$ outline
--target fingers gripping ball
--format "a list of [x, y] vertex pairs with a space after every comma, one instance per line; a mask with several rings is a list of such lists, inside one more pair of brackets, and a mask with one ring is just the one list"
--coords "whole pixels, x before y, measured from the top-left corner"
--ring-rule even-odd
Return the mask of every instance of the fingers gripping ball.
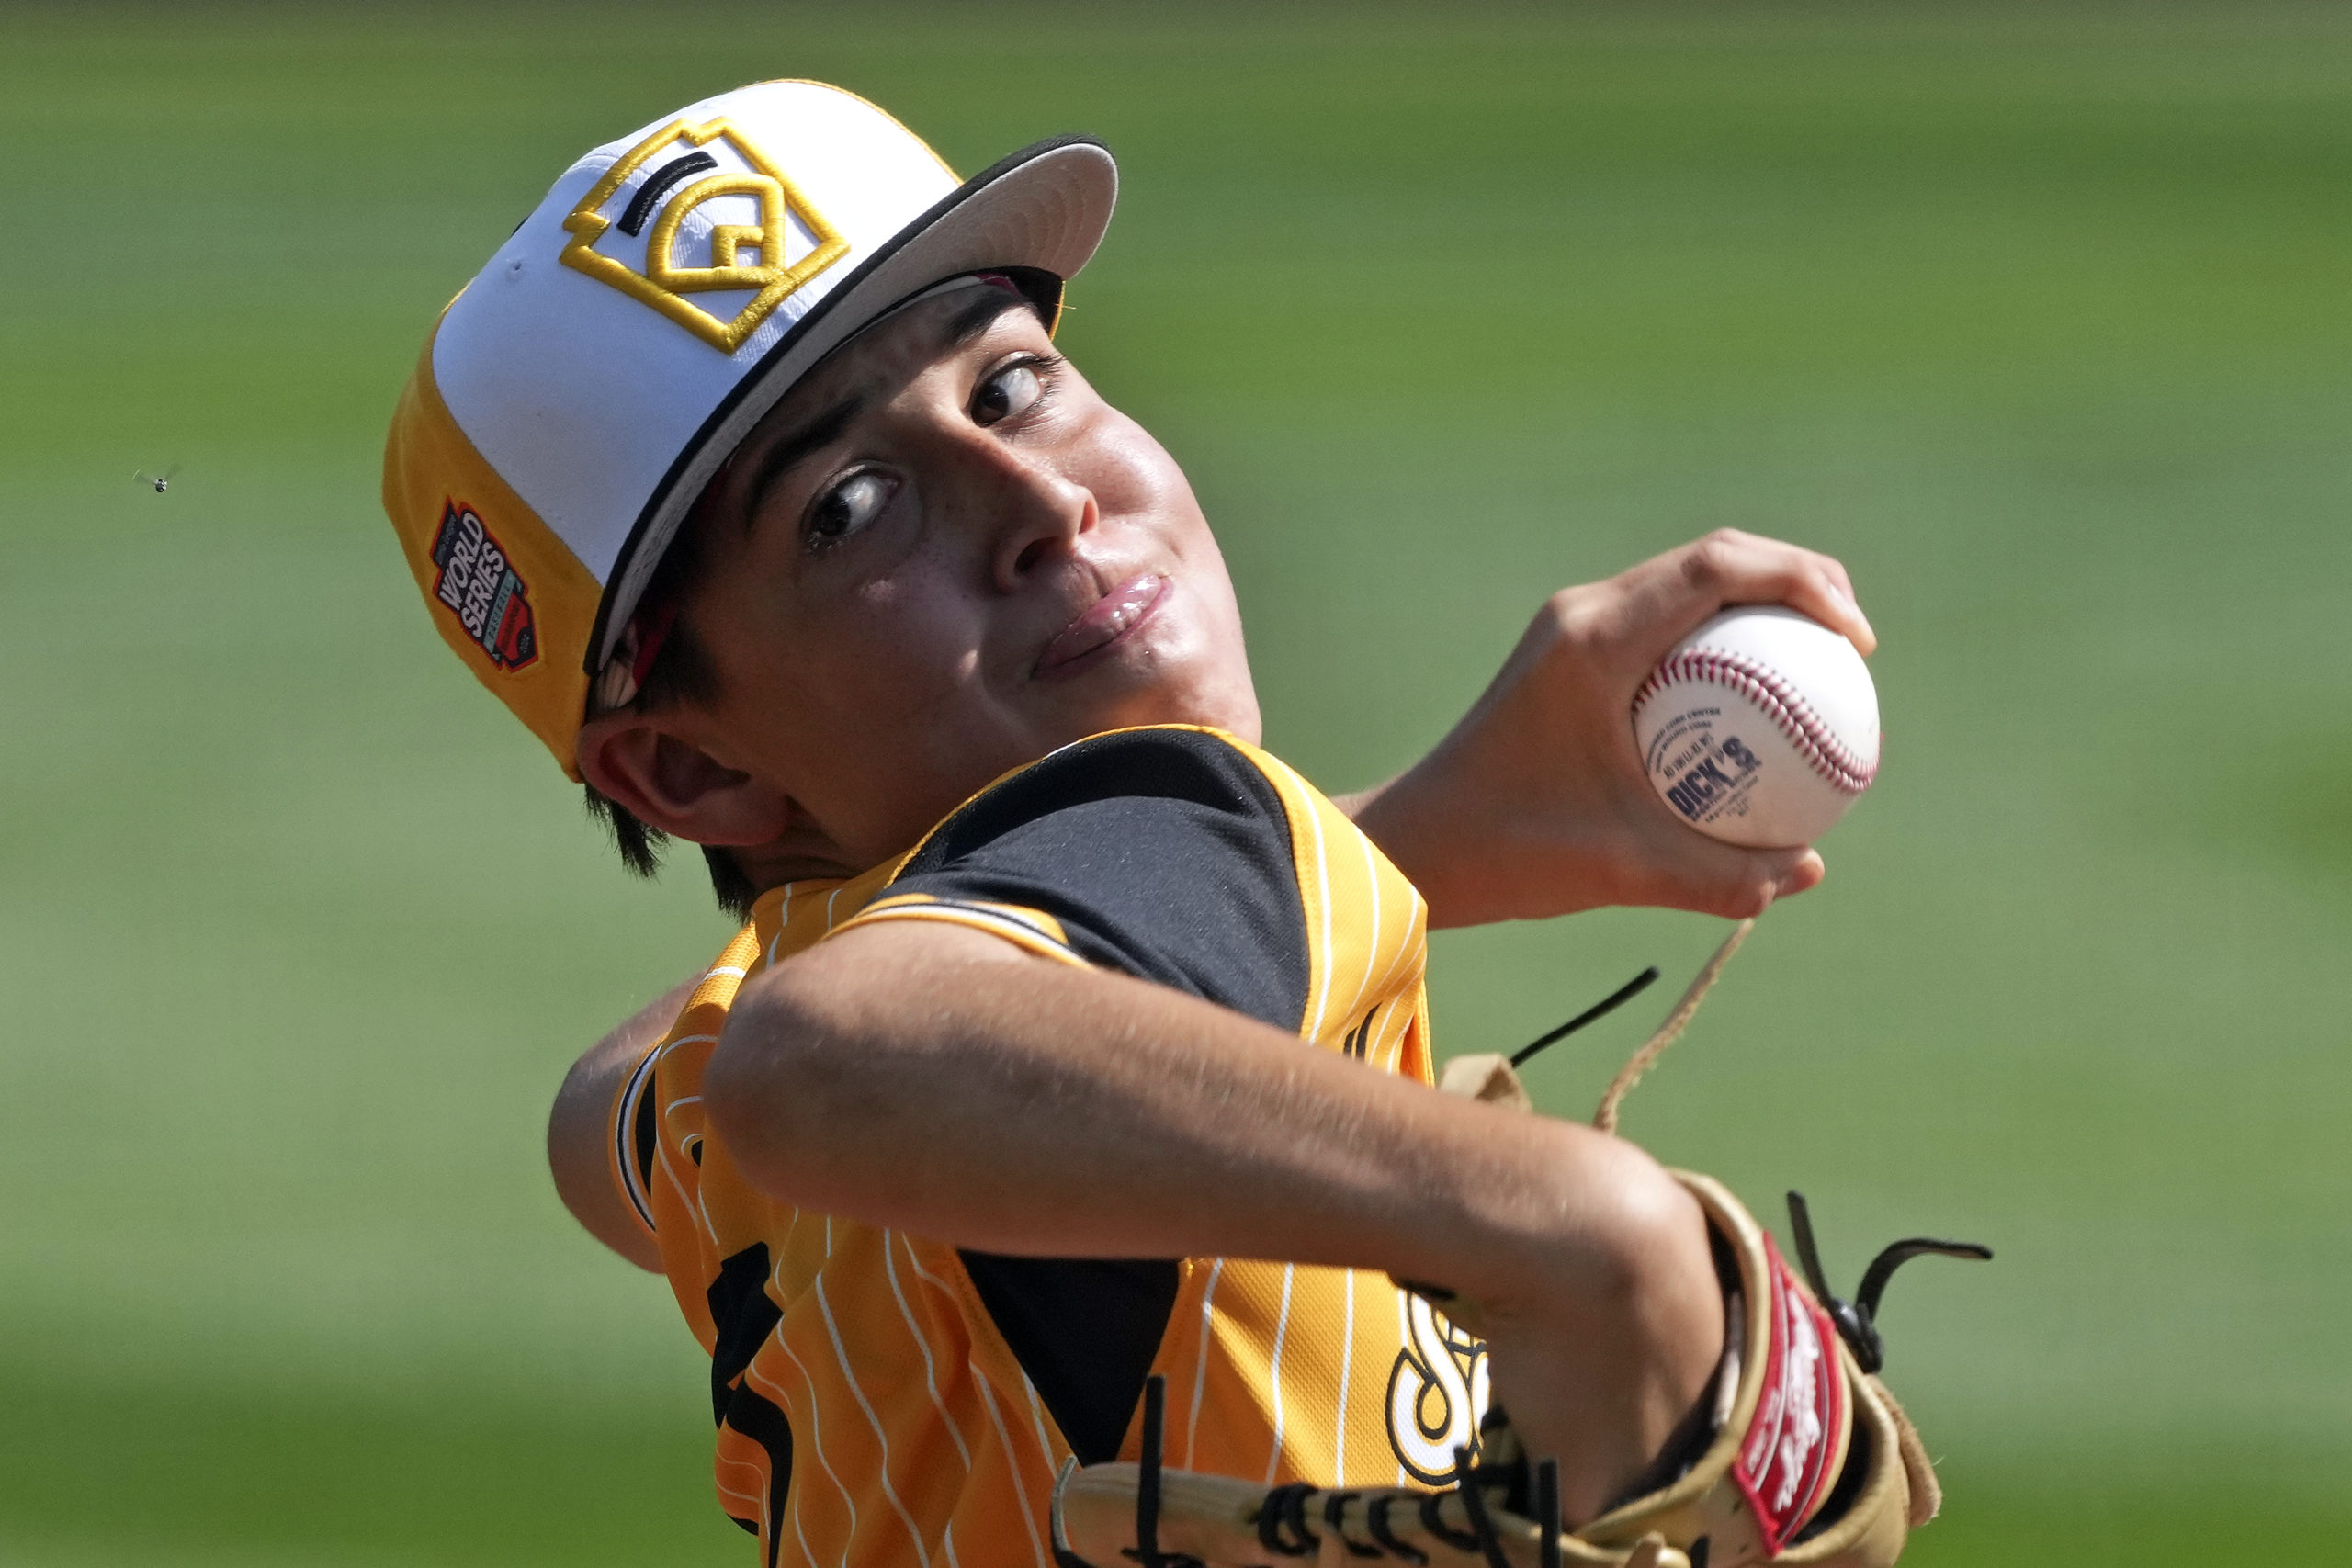
[[1638, 690], [1632, 712], [1637, 747], [1653, 786], [1679, 818], [1712, 838], [1749, 848], [1789, 848], [1808, 845], [1828, 829], [1871, 783], [1880, 761], [1880, 725], [1876, 693], [1861, 656], [1845, 637], [1806, 616], [1781, 607], [1748, 606], [1724, 612], [1704, 624], [1664, 659]]

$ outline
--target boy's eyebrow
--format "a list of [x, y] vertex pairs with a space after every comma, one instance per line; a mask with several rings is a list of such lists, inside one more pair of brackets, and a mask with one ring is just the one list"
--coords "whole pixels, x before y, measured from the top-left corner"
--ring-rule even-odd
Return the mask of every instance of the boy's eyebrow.
[[[835, 440], [864, 408], [867, 400], [861, 394], [854, 394], [837, 402], [791, 434], [778, 440], [764, 453], [746, 485], [741, 520], [748, 532], [768, 492], [789, 470], [814, 451]], [[1029, 306], [1023, 297], [990, 288], [982, 298], [962, 308], [946, 322], [942, 349], [945, 353], [967, 345], [1008, 310]]]
[[854, 394], [835, 403], [798, 429], [773, 444], [763, 456], [745, 488], [741, 521], [747, 533], [760, 511], [766, 493], [787, 471], [820, 448], [836, 439], [865, 406], [865, 396]]
[[981, 298], [965, 306], [948, 320], [944, 335], [944, 347], [951, 349], [963, 347], [987, 329], [1001, 315], [1011, 310], [1028, 307], [1029, 302], [1022, 296], [996, 288], [989, 288]]

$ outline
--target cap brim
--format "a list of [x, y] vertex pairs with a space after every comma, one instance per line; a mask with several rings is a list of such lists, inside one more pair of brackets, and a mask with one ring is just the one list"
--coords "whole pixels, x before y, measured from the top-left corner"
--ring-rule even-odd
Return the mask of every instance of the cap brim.
[[1091, 137], [1064, 136], [1035, 142], [975, 175], [892, 237], [808, 311], [714, 411], [656, 485], [614, 562], [588, 645], [586, 669], [594, 675], [610, 658], [662, 556], [697, 497], [725, 460], [799, 378], [852, 337], [910, 295], [960, 273], [1028, 268], [1065, 279], [1076, 275], [1094, 254], [1110, 221], [1116, 197], [1116, 167], [1107, 148]]

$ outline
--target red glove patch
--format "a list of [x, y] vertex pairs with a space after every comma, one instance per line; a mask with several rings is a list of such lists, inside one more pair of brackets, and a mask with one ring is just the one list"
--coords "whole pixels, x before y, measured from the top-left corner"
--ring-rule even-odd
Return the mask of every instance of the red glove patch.
[[1822, 1506], [1835, 1479], [1840, 1436], [1848, 1430], [1848, 1390], [1838, 1361], [1836, 1329], [1826, 1313], [1804, 1294], [1769, 1235], [1764, 1238], [1770, 1286], [1770, 1329], [1762, 1390], [1753, 1421], [1733, 1468], [1733, 1476], [1757, 1515], [1766, 1550], [1775, 1556]]

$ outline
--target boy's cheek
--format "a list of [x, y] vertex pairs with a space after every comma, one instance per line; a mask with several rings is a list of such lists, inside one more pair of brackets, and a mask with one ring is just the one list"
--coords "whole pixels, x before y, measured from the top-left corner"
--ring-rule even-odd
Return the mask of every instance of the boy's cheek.
[[1118, 515], [1166, 528], [1197, 515], [1197, 505], [1186, 478], [1170, 455], [1138, 424], [1108, 406], [1088, 446], [1087, 473], [1079, 476], [1106, 514]]

